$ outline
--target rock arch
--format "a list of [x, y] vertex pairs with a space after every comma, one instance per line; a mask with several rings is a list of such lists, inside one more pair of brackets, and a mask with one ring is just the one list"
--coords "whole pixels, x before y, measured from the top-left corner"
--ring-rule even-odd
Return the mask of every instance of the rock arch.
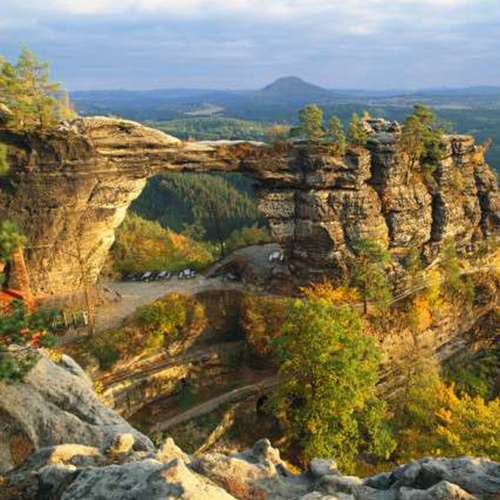
[[[459, 244], [468, 245], [500, 227], [500, 198], [494, 174], [485, 163], [482, 149], [468, 136], [452, 136], [447, 139], [447, 154], [435, 174], [435, 186], [430, 187], [418, 175], [410, 185], [404, 185], [408, 167], [400, 159], [395, 147], [395, 133], [372, 133], [368, 149], [350, 149], [342, 159], [334, 156], [327, 146], [278, 145], [238, 142], [194, 143], [182, 141], [134, 122], [109, 118], [82, 118], [56, 130], [26, 133], [0, 130], [0, 141], [8, 145], [11, 172], [8, 179], [0, 180], [0, 219], [8, 218], [18, 222], [31, 241], [25, 255], [33, 292], [38, 297], [61, 297], [74, 294], [82, 289], [82, 265], [92, 281], [97, 279], [113, 241], [115, 229], [120, 225], [130, 204], [141, 192], [148, 178], [166, 171], [208, 172], [213, 171], [240, 172], [259, 181], [260, 209], [269, 222], [272, 233], [287, 255], [293, 274], [302, 280], [343, 276], [349, 241], [359, 236], [372, 237], [384, 242], [397, 254], [415, 244], [431, 252], [445, 237], [454, 237]], [[457, 170], [461, 177], [461, 187], [454, 185]]]

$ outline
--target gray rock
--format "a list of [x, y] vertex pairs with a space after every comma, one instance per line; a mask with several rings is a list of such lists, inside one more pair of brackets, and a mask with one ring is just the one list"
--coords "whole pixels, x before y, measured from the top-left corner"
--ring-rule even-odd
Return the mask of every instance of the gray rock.
[[426, 490], [418, 490], [402, 487], [399, 493], [398, 500], [478, 500], [476, 497], [468, 493], [456, 485], [445, 481], [443, 481]]
[[332, 460], [320, 459], [314, 458], [310, 464], [310, 468], [312, 475], [319, 478], [328, 475], [340, 475], [340, 471], [338, 470], [336, 462]]
[[[43, 356], [24, 382], [12, 385], [0, 384], [0, 473], [4, 473], [16, 465], [29, 455], [29, 450], [34, 450], [58, 444], [71, 443], [86, 445], [104, 449], [110, 446], [119, 434], [132, 434], [135, 440], [134, 449], [154, 451], [154, 446], [148, 438], [133, 428], [121, 417], [102, 403], [93, 392], [88, 379], [76, 368], [76, 364], [69, 358], [63, 358], [63, 364], [59, 365]], [[17, 453], [14, 457], [11, 453], [13, 443], [26, 451], [26, 457]]]

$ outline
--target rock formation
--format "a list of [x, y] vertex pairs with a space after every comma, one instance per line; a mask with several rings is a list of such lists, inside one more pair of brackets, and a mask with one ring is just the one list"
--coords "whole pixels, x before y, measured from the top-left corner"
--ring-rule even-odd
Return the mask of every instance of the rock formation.
[[109, 446], [119, 434], [127, 433], [135, 435], [135, 449], [153, 451], [153, 445], [149, 439], [134, 429], [121, 417], [102, 403], [93, 392], [92, 384], [83, 371], [72, 359], [66, 356], [57, 364], [44, 356], [30, 373], [24, 383], [9, 385], [0, 382], [0, 474], [21, 463], [33, 450], [52, 445], [64, 444], [68, 442], [90, 446], [103, 447]]
[[156, 452], [134, 452], [132, 435], [120, 435], [111, 448], [106, 449], [70, 444], [45, 448], [35, 453], [19, 468], [9, 473], [0, 488], [0, 495], [3, 500], [39, 499], [82, 500], [172, 500], [176, 499], [193, 500], [492, 500], [500, 497], [500, 464], [484, 459], [465, 458], [457, 459], [423, 459], [390, 472], [363, 479], [356, 477], [342, 475], [333, 461], [313, 459], [306, 474], [294, 475], [267, 440], [257, 442], [252, 450], [234, 455], [206, 454], [196, 458], [184, 454], [170, 439]]
[[500, 227], [500, 196], [495, 175], [485, 163], [483, 150], [469, 136], [450, 136], [446, 138], [446, 154], [433, 173], [412, 172], [397, 150], [398, 127], [382, 122], [371, 128], [368, 148], [350, 148], [344, 158], [335, 157], [327, 145], [308, 146], [304, 144], [266, 145], [251, 143], [187, 143], [129, 121], [107, 118], [84, 118], [53, 131], [22, 133], [0, 130], [0, 142], [8, 145], [11, 175], [0, 182], [0, 218], [16, 219], [30, 239], [25, 258], [35, 296], [61, 297], [81, 290], [83, 284], [95, 282], [114, 239], [114, 231], [122, 221], [129, 205], [140, 193], [148, 177], [167, 171], [236, 171], [252, 177], [260, 184], [260, 209], [269, 222], [273, 235], [284, 251], [293, 275], [304, 281], [344, 275], [350, 242], [360, 237], [376, 238], [397, 255], [404, 254], [410, 246], [418, 246], [431, 261], [445, 238], [454, 238], [459, 247], [474, 246]]

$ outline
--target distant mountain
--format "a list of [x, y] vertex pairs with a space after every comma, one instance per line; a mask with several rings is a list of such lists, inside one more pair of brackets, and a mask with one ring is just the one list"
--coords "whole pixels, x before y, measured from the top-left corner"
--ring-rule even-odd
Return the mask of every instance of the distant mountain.
[[318, 96], [324, 98], [330, 98], [332, 93], [328, 90], [307, 82], [297, 77], [285, 77], [277, 80], [263, 88], [260, 92], [262, 93], [292, 95], [299, 95], [303, 97], [308, 96]]
[[349, 115], [354, 109], [352, 106], [362, 107], [392, 105], [392, 99], [397, 99], [397, 105], [410, 108], [416, 101], [438, 106], [469, 106], [494, 104], [497, 110], [500, 100], [500, 87], [484, 86], [461, 88], [435, 88], [416, 90], [388, 90], [378, 91], [358, 89], [326, 89], [293, 76], [280, 78], [259, 90], [238, 90], [184, 89], [180, 88], [143, 91], [113, 90], [72, 92], [71, 97], [78, 112], [85, 115], [113, 114], [136, 120], [168, 120], [180, 118], [207, 116], [216, 113], [228, 117], [272, 122], [293, 120], [301, 108], [310, 103], [316, 103], [326, 108], [341, 105], [347, 106]]

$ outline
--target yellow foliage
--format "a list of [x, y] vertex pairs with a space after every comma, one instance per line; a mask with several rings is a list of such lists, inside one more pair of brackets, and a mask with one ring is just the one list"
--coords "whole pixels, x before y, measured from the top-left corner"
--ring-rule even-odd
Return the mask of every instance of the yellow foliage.
[[128, 213], [124, 222], [116, 232], [116, 240], [113, 250], [113, 256], [118, 272], [133, 272], [149, 270], [176, 270], [188, 267], [197, 267], [206, 265], [213, 261], [213, 255], [206, 246], [184, 235], [180, 235], [173, 231], [164, 229], [159, 223], [145, 220], [134, 214]]
[[437, 428], [437, 435], [443, 440], [442, 447], [443, 454], [447, 456], [479, 456], [489, 458], [496, 461], [500, 460], [500, 399], [495, 399], [489, 403], [479, 396], [473, 398], [465, 393], [458, 395], [453, 387], [442, 386], [442, 396], [444, 404], [436, 413], [440, 423]]
[[271, 341], [281, 335], [283, 326], [286, 322], [288, 318], [287, 298], [278, 297], [266, 297], [254, 295], [249, 295], [244, 298], [242, 306], [241, 323], [241, 327], [246, 336], [250, 345], [256, 353], [262, 356], [268, 356], [271, 352]]
[[432, 325], [433, 321], [432, 312], [429, 299], [427, 296], [420, 295], [416, 295], [413, 299], [411, 305], [411, 310], [409, 316], [409, 320], [412, 327], [418, 331], [423, 331], [427, 329]]
[[335, 287], [333, 284], [327, 282], [325, 283], [321, 283], [313, 284], [308, 287], [300, 288], [301, 292], [305, 295], [305, 297], [311, 300], [322, 299], [327, 301], [333, 305], [339, 306], [352, 304], [360, 301], [360, 295], [357, 289], [346, 286]]
[[435, 308], [439, 306], [441, 300], [442, 290], [442, 277], [440, 272], [436, 268], [427, 273], [426, 279], [427, 287], [427, 294], [426, 292], [428, 302], [431, 308]]

